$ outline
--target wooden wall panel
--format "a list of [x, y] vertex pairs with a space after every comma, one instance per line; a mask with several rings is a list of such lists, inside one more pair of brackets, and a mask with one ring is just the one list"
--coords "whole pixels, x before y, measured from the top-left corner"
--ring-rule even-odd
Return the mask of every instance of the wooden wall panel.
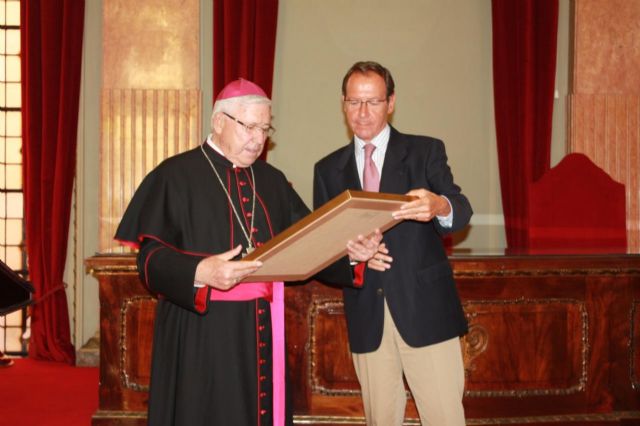
[[102, 95], [102, 118], [100, 206], [100, 243], [99, 250], [103, 253], [129, 251], [112, 240], [122, 215], [135, 190], [147, 173], [166, 158], [194, 147], [201, 143], [201, 92], [197, 90], [115, 89], [104, 89]]
[[170, 156], [196, 146], [202, 141], [200, 74], [200, 0], [111, 0], [103, 2], [102, 44], [103, 52], [101, 67], [102, 72], [100, 166], [99, 253], [120, 253], [129, 251], [112, 240], [123, 212], [136, 188], [147, 173], [160, 162]]
[[103, 20], [102, 26], [103, 42], [102, 75], [103, 88], [135, 88], [190, 89], [200, 87], [200, 0], [102, 0]]
[[627, 231], [628, 252], [640, 252], [640, 94], [626, 95], [602, 94], [574, 94], [569, 97], [569, 130], [570, 152], [584, 153], [615, 180], [624, 184], [626, 193]]
[[626, 194], [628, 252], [640, 253], [640, 184], [638, 173], [640, 166], [640, 72], [640, 0], [574, 0], [573, 5], [572, 93], [568, 100], [568, 152], [580, 152], [585, 154], [617, 181], [626, 184]]
[[640, 86], [640, 75], [637, 71], [640, 67], [640, 0], [574, 0], [573, 63], [573, 83], [574, 93], [586, 94], [591, 93], [610, 93], [614, 94], [638, 93]]

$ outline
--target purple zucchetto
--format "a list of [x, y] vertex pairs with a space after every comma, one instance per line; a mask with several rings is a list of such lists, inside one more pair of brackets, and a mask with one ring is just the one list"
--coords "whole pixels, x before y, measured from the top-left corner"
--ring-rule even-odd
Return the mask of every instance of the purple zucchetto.
[[248, 80], [240, 78], [229, 83], [221, 90], [216, 99], [216, 100], [220, 100], [232, 98], [241, 96], [254, 95], [261, 96], [267, 98], [268, 97], [262, 88], [256, 84]]

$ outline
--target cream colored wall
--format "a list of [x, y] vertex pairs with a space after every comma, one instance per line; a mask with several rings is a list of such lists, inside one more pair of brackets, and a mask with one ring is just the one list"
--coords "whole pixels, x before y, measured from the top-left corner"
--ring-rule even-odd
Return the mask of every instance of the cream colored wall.
[[444, 140], [456, 181], [470, 199], [476, 213], [463, 247], [501, 247], [504, 239], [500, 224], [501, 216], [492, 96], [491, 17], [490, 1], [440, 0], [389, 2], [385, 0], [312, 0], [281, 2], [279, 15], [273, 100], [276, 149], [269, 153], [269, 161], [284, 171], [307, 203], [311, 204], [313, 162], [349, 141], [340, 107], [340, 86], [343, 75], [354, 62], [360, 60], [376, 60], [388, 67], [395, 78], [397, 100], [393, 123], [400, 131], [433, 136]]
[[71, 218], [69, 244], [64, 279], [67, 284], [67, 296], [69, 305], [72, 339], [76, 349], [80, 348], [98, 331], [99, 323], [98, 284], [92, 276], [85, 274], [84, 259], [94, 255], [98, 249], [98, 205], [99, 169], [101, 67], [102, 61], [102, 0], [93, 0], [85, 3], [85, 18], [83, 50], [81, 92], [79, 106], [77, 166], [74, 196], [74, 207]]
[[565, 156], [568, 151], [567, 130], [567, 98], [570, 93], [569, 65], [570, 63], [570, 34], [571, 8], [569, 0], [559, 1], [559, 14], [556, 73], [556, 97], [554, 101], [554, 108], [552, 128], [551, 165], [553, 167]]

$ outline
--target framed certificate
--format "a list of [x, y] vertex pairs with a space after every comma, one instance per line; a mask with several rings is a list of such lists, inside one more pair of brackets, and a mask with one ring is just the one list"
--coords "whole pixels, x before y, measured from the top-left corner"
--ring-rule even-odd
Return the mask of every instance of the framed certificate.
[[244, 282], [261, 281], [297, 281], [306, 279], [347, 254], [346, 245], [349, 240], [355, 240], [358, 235], [368, 235], [379, 228], [383, 233], [401, 221], [392, 218], [391, 212], [398, 210], [400, 206], [415, 198], [404, 195], [346, 190], [307, 216], [291, 226], [245, 257], [244, 260], [260, 260], [264, 265], [253, 274], [245, 278]]

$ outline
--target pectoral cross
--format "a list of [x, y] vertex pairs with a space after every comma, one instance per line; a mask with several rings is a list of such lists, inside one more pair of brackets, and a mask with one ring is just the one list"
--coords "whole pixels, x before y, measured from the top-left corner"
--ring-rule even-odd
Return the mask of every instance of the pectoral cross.
[[245, 250], [242, 257], [244, 257], [248, 255], [253, 252], [255, 248], [254, 249], [253, 245], [249, 245]]

